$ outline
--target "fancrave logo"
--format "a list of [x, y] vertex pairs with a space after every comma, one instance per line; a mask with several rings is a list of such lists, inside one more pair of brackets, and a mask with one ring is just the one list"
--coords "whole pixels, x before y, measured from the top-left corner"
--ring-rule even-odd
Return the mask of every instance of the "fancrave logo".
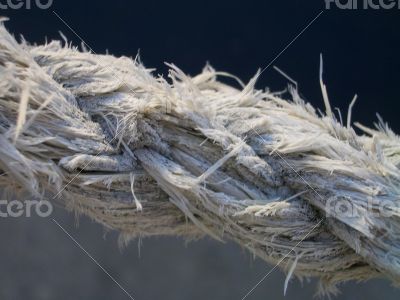
[[400, 9], [400, 0], [325, 0], [326, 9], [330, 9], [335, 7], [339, 9], [348, 9], [352, 10], [363, 9], [370, 9], [377, 10], [381, 9], [383, 10], [396, 9]]

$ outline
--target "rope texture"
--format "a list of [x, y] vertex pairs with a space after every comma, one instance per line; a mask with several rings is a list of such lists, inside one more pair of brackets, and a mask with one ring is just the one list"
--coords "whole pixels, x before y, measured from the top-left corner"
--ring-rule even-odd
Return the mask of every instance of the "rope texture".
[[[362, 127], [364, 134], [359, 136], [352, 127], [342, 125], [332, 113], [327, 100], [327, 115], [319, 113], [302, 99], [294, 88], [290, 88], [291, 100], [284, 100], [283, 95], [255, 89], [257, 75], [246, 85], [238, 89], [218, 81], [217, 76], [231, 76], [206, 66], [200, 75], [190, 77], [171, 64], [168, 79], [156, 77], [136, 59], [95, 54], [55, 41], [39, 46], [16, 41], [1, 24], [0, 32], [0, 170], [4, 173], [0, 178], [2, 188], [8, 198], [17, 193], [25, 193], [37, 198], [49, 197], [80, 213], [86, 214], [107, 227], [121, 232], [121, 242], [128, 242], [131, 238], [158, 235], [174, 235], [194, 239], [206, 234], [218, 240], [233, 240], [266, 261], [300, 277], [316, 277], [320, 279], [320, 293], [336, 292], [336, 284], [348, 280], [364, 280], [377, 277], [387, 277], [395, 283], [400, 283], [400, 237], [399, 184], [400, 140], [382, 121], [375, 130]], [[350, 203], [353, 214], [333, 213], [330, 209], [342, 203]], [[391, 213], [388, 217], [375, 213], [383, 202]]]

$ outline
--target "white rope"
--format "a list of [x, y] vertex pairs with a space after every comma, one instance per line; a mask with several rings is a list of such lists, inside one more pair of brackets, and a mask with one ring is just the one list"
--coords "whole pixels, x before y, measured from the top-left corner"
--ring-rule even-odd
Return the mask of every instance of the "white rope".
[[[383, 123], [377, 130], [362, 127], [368, 135], [358, 136], [349, 125], [352, 104], [349, 109], [347, 128], [334, 119], [325, 86], [322, 81], [322, 59], [321, 64], [321, 83], [327, 116], [320, 117], [311, 106], [303, 101], [295, 89], [290, 89], [292, 101], [254, 88], [255, 77], [241, 91], [217, 81], [218, 72], [207, 66], [199, 76], [190, 77], [171, 64], [170, 81], [155, 77], [137, 60], [82, 52], [56, 41], [40, 46], [18, 44], [2, 25], [0, 29], [0, 151], [1, 188], [32, 195], [59, 195], [67, 206], [87, 215], [106, 226], [121, 231], [122, 243], [136, 237], [159, 235], [178, 235], [194, 238], [207, 234], [219, 240], [233, 240], [272, 264], [293, 262], [285, 287], [291, 275], [320, 278], [324, 290], [329, 291], [339, 282], [384, 276], [396, 283], [400, 283], [399, 187], [400, 139]], [[353, 215], [340, 212], [348, 204]], [[389, 214], [377, 214], [383, 205]]]

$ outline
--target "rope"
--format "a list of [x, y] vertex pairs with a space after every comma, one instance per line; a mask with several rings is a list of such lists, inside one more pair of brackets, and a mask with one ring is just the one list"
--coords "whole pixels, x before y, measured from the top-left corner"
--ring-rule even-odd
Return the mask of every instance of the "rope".
[[[190, 77], [171, 64], [168, 78], [156, 77], [137, 59], [93, 54], [56, 41], [40, 46], [16, 42], [1, 23], [0, 30], [0, 168], [3, 174], [0, 178], [2, 190], [63, 202], [69, 208], [89, 216], [107, 227], [121, 232], [121, 243], [127, 243], [131, 238], [158, 235], [175, 235], [193, 239], [208, 235], [220, 241], [231, 240], [248, 249], [257, 256], [289, 273], [301, 277], [316, 277], [320, 279], [320, 293], [336, 292], [335, 284], [345, 281], [385, 277], [396, 283], [400, 283], [400, 236], [399, 183], [400, 139], [381, 121], [375, 131], [359, 125], [365, 132], [360, 136], [352, 127], [341, 124], [329, 109], [329, 115], [319, 114], [299, 96], [297, 89], [289, 88], [291, 100], [284, 100], [282, 95], [255, 89], [257, 75], [241, 90], [218, 81], [217, 76], [225, 76], [207, 65], [200, 75]], [[321, 81], [327, 99], [326, 87]]]

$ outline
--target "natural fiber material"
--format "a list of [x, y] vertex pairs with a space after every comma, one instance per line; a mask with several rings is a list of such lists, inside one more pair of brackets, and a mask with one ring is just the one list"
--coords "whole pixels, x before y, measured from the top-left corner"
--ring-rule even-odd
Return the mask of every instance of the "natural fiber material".
[[[319, 114], [302, 100], [295, 89], [291, 89], [292, 100], [283, 100], [278, 94], [254, 89], [257, 76], [240, 90], [219, 82], [216, 76], [228, 76], [207, 66], [202, 73], [194, 77], [187, 76], [175, 66], [170, 65], [169, 81], [154, 75], [137, 60], [83, 52], [57, 41], [40, 46], [17, 43], [1, 24], [0, 31], [0, 152], [1, 186], [13, 193], [27, 191], [32, 197], [61, 199], [67, 206], [121, 232], [124, 241], [140, 236], [163, 235], [177, 235], [194, 238], [207, 234], [219, 240], [231, 239], [272, 264], [280, 263], [280, 267], [300, 277], [319, 277], [323, 291], [334, 291], [337, 283], [349, 280], [362, 280], [382, 276], [400, 284], [400, 238], [399, 183], [400, 139], [385, 126], [375, 130], [365, 129], [368, 135], [357, 135], [351, 126], [343, 126], [332, 114], [324, 84], [322, 85], [328, 115]], [[353, 216], [339, 214], [327, 215], [328, 199], [348, 199], [357, 215]], [[371, 214], [385, 201], [390, 201], [391, 205], [385, 205], [392, 215]], [[372, 208], [366, 207], [370, 199], [375, 200]]]

